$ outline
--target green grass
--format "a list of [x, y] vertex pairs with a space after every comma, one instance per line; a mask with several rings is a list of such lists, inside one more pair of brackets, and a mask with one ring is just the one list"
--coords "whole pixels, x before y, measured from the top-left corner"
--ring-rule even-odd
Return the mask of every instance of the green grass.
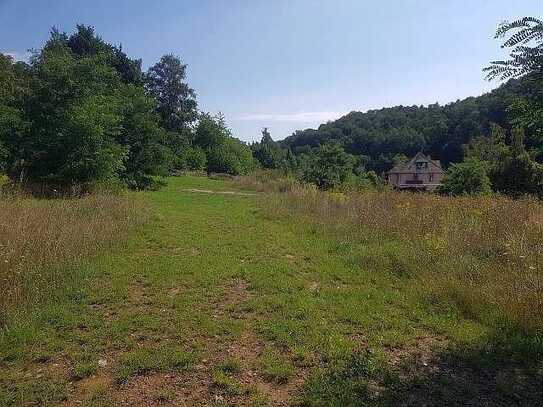
[[[389, 405], [420, 388], [430, 395], [428, 401], [442, 401], [445, 396], [475, 397], [481, 386], [466, 394], [471, 377], [484, 382], [484, 374], [449, 378], [426, 369], [417, 359], [420, 338], [435, 338], [447, 344], [443, 348], [427, 350], [438, 358], [429, 363], [472, 366], [478, 354], [478, 370], [501, 365], [490, 360], [492, 344], [501, 340], [489, 326], [462, 313], [456, 305], [429, 302], [411, 289], [410, 276], [414, 271], [402, 263], [401, 247], [392, 242], [368, 241], [352, 246], [320, 224], [289, 218], [285, 220], [265, 211], [258, 197], [187, 192], [183, 189], [233, 190], [229, 182], [195, 177], [170, 178], [167, 188], [154, 192], [132, 194], [133, 199], [141, 200], [149, 212], [149, 221], [134, 232], [129, 240], [114, 250], [89, 259], [75, 269], [65, 268], [75, 282], [53, 300], [12, 323], [0, 335], [0, 405], [37, 404], [53, 404], [65, 397], [72, 401], [79, 390], [89, 406], [120, 399], [122, 392], [130, 392], [132, 380], [161, 373], [173, 374], [212, 403], [218, 393], [226, 405], [247, 402], [262, 406], [275, 395], [246, 391], [250, 386], [265, 383], [264, 389], [292, 386], [295, 375], [306, 378], [304, 385], [289, 390], [291, 398], [307, 405]], [[179, 402], [186, 394], [169, 382], [162, 382], [154, 397], [159, 401]], [[93, 393], [75, 383], [76, 391], [69, 382], [92, 376], [104, 377], [107, 384]], [[397, 376], [401, 363], [389, 360], [396, 354], [406, 356], [400, 361], [421, 368], [417, 383], [415, 373]], [[529, 380], [520, 378], [515, 393], [535, 391], [531, 386], [541, 377], [536, 374]], [[498, 400], [510, 400], [511, 386], [496, 390]], [[251, 378], [249, 387], [240, 384], [241, 376]], [[97, 365], [99, 359], [108, 360], [105, 367]], [[504, 378], [519, 366], [512, 364]]]
[[142, 348], [127, 352], [123, 355], [115, 374], [116, 381], [123, 382], [136, 375], [143, 374], [153, 371], [156, 372], [176, 372], [183, 371], [189, 368], [194, 359], [194, 355], [172, 347], [161, 346], [157, 348]]
[[278, 384], [286, 384], [293, 375], [294, 373], [294, 367], [291, 361], [282, 356], [279, 352], [272, 350], [267, 350], [260, 359], [260, 369], [264, 378], [268, 381]]

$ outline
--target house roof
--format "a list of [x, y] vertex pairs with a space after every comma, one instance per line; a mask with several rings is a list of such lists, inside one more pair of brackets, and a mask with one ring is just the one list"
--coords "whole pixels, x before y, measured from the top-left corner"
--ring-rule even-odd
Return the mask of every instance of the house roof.
[[[440, 161], [438, 160], [433, 160], [429, 157], [420, 152], [419, 151], [412, 159], [405, 163], [401, 163], [394, 166], [388, 173], [400, 173], [423, 172], [443, 172]], [[428, 168], [423, 170], [416, 170], [416, 162], [423, 161], [428, 162]]]

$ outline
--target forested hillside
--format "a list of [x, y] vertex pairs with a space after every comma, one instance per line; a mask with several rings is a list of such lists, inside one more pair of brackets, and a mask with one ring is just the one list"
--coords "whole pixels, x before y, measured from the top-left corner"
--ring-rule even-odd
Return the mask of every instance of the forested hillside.
[[[297, 155], [306, 152], [311, 148], [332, 142], [337, 142], [349, 153], [363, 157], [368, 169], [380, 172], [390, 169], [396, 156], [400, 154], [411, 156], [420, 151], [428, 153], [447, 164], [461, 161], [464, 156], [463, 146], [479, 136], [490, 136], [490, 127], [493, 122], [510, 131], [515, 122], [515, 116], [510, 107], [518, 98], [542, 98], [543, 83], [533, 75], [519, 79], [513, 79], [491, 92], [478, 97], [472, 97], [442, 106], [437, 104], [426, 106], [400, 106], [364, 112], [352, 112], [335, 121], [323, 124], [317, 130], [311, 129], [298, 131], [280, 143], [289, 148]], [[541, 137], [532, 129], [526, 129], [526, 144], [528, 148], [536, 148], [538, 160], [542, 158], [543, 148]]]
[[491, 92], [477, 97], [471, 97], [441, 106], [437, 104], [426, 106], [400, 106], [365, 112], [352, 112], [337, 120], [322, 125], [317, 129], [299, 131], [279, 142], [274, 142], [266, 128], [261, 141], [251, 146], [254, 156], [263, 168], [282, 168], [304, 182], [314, 183], [321, 189], [340, 188], [356, 189], [381, 187], [384, 183], [381, 177], [396, 164], [404, 162], [418, 152], [423, 152], [442, 162], [448, 170], [439, 192], [451, 195], [501, 193], [517, 197], [527, 194], [543, 197], [543, 21], [533, 17], [525, 17], [515, 21], [499, 24], [495, 37], [503, 40], [502, 48], [510, 50], [509, 59], [492, 61], [482, 69], [488, 80], [507, 81]]

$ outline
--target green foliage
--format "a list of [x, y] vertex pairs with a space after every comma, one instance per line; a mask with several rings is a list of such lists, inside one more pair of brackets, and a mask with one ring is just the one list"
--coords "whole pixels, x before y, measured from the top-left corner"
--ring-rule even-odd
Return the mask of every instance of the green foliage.
[[79, 25], [72, 36], [53, 28], [49, 39], [41, 51], [34, 54], [29, 64], [16, 63], [9, 57], [0, 54], [0, 169], [18, 181], [66, 187], [85, 185], [85, 190], [92, 190], [95, 184], [104, 185], [120, 180], [133, 189], [154, 189], [161, 184], [158, 177], [167, 175], [171, 170], [182, 169], [218, 171], [245, 175], [254, 165], [250, 149], [232, 136], [222, 116], [202, 115], [196, 128], [197, 108], [195, 93], [186, 83], [186, 67], [177, 56], [166, 55], [144, 75], [141, 70], [141, 61], [128, 58], [120, 46], [111, 45], [100, 38], [90, 26]]
[[179, 58], [170, 54], [162, 57], [159, 62], [150, 68], [145, 77], [146, 87], [157, 101], [157, 111], [161, 119], [161, 124], [167, 131], [176, 132], [183, 131], [186, 127], [197, 119], [197, 105], [195, 92], [185, 82], [187, 65], [183, 64]]
[[[489, 134], [494, 123], [509, 131], [515, 124], [526, 128], [526, 145], [530, 148], [543, 146], [541, 131], [543, 125], [540, 112], [543, 105], [541, 99], [543, 83], [541, 76], [530, 74], [519, 79], [512, 79], [493, 91], [478, 97], [472, 97], [442, 106], [437, 104], [426, 106], [400, 106], [364, 112], [352, 112], [337, 120], [321, 125], [317, 128], [297, 131], [279, 143], [284, 149], [290, 148], [298, 159], [321, 145], [334, 142], [340, 144], [346, 152], [357, 157], [364, 162], [365, 170], [372, 170], [379, 174], [390, 170], [401, 156], [412, 157], [418, 152], [422, 151], [441, 161], [445, 165], [464, 160], [464, 146], [474, 139], [485, 137]], [[525, 101], [517, 107], [525, 112], [520, 123], [520, 113], [511, 108], [520, 99]], [[543, 154], [538, 159], [543, 161]]]
[[451, 165], [448, 170], [443, 180], [443, 185], [439, 188], [439, 192], [449, 195], [485, 195], [491, 193], [491, 183], [487, 173], [487, 167], [485, 163], [474, 159], [469, 159], [464, 162]]
[[524, 143], [524, 133], [522, 129], [516, 128], [513, 132], [513, 143], [510, 154], [501, 161], [495, 164], [495, 189], [499, 192], [516, 197], [526, 194], [532, 194], [543, 198], [543, 166], [533, 160], [529, 153], [525, 150]]
[[[543, 70], [543, 21], [533, 17], [524, 17], [512, 22], [506, 21], [501, 24], [498, 29], [495, 36], [497, 38], [507, 38], [501, 47], [511, 49], [509, 60], [492, 62], [490, 66], [484, 69], [489, 79], [499, 78], [503, 80], [524, 75], [531, 72]], [[529, 45], [535, 43], [534, 47]]]
[[[262, 129], [262, 138], [260, 143], [254, 143], [251, 147], [253, 151], [253, 155], [260, 164], [262, 168], [273, 169], [283, 168], [287, 166], [287, 157], [288, 152], [290, 151], [290, 155], [288, 159], [292, 161], [295, 158], [290, 150], [286, 150], [284, 150], [275, 142], [273, 140], [267, 128]], [[288, 163], [288, 164], [292, 164], [292, 162]]]
[[57, 28], [53, 27], [51, 31], [51, 35], [44, 48], [52, 48], [60, 46], [69, 48], [76, 58], [82, 58], [92, 56], [101, 55], [109, 66], [113, 67], [117, 72], [123, 82], [136, 85], [142, 85], [143, 81], [143, 74], [141, 68], [141, 60], [132, 60], [122, 51], [122, 47], [109, 44], [100, 38], [95, 32], [94, 27], [82, 25], [77, 25], [76, 32], [69, 36], [65, 32], [60, 32]]
[[205, 169], [207, 165], [207, 159], [205, 151], [201, 147], [197, 146], [191, 146], [186, 148], [179, 156], [181, 164], [179, 167], [184, 168], [195, 171], [200, 171]]
[[235, 138], [229, 137], [219, 144], [208, 149], [207, 159], [208, 163], [207, 167], [207, 171], [210, 172], [226, 173], [234, 175], [241, 175], [248, 174], [254, 167], [254, 163], [252, 154], [250, 148], [245, 144]]
[[140, 348], [124, 354], [122, 359], [116, 370], [115, 377], [116, 381], [123, 382], [133, 375], [141, 374], [153, 371], [167, 372], [170, 371], [182, 371], [188, 369], [194, 360], [194, 355], [183, 351], [171, 346], [162, 346], [157, 348]]
[[227, 127], [223, 116], [219, 114], [215, 117], [207, 113], [203, 113], [200, 118], [194, 134], [194, 144], [198, 147], [205, 151], [207, 164], [206, 170], [209, 172], [226, 173], [234, 175], [241, 175], [249, 173], [254, 167], [254, 162], [251, 150], [248, 146], [232, 136], [230, 131]]
[[[517, 197], [526, 194], [530, 194], [543, 197], [543, 166], [535, 161], [533, 157], [538, 151], [526, 152], [524, 130], [518, 127], [514, 128], [510, 137], [512, 142], [509, 146], [505, 141], [507, 136], [504, 130], [498, 126], [493, 126], [491, 135], [486, 138], [479, 138], [474, 140], [465, 148], [467, 158], [466, 163], [470, 163], [465, 167], [470, 167], [473, 162], [479, 163], [481, 168], [477, 167], [479, 172], [484, 169], [490, 180], [494, 191]], [[449, 177], [445, 177], [445, 184], [450, 181]], [[456, 191], [461, 190], [458, 182]], [[455, 192], [446, 191], [450, 194]]]
[[349, 176], [353, 173], [354, 157], [346, 153], [343, 148], [336, 144], [330, 144], [321, 146], [314, 155], [309, 157], [302, 174], [302, 178], [304, 181], [316, 184], [320, 189], [328, 189], [337, 187], [347, 180]]
[[122, 119], [119, 110], [121, 101], [118, 94], [121, 83], [115, 70], [106, 64], [100, 55], [76, 58], [66, 46], [46, 47], [42, 53], [34, 58], [32, 68], [33, 77], [30, 86], [30, 93], [25, 102], [25, 115], [30, 121], [25, 130], [24, 137], [13, 149], [19, 148], [12, 171], [24, 174], [32, 180], [65, 184], [72, 183], [86, 183], [115, 177], [123, 168], [123, 164], [127, 153], [126, 148], [116, 143], [116, 139]]
[[122, 87], [121, 92], [123, 105], [121, 111], [123, 119], [118, 141], [120, 145], [127, 149], [127, 155], [121, 177], [130, 187], [137, 189], [146, 189], [155, 185], [152, 176], [163, 176], [167, 175], [172, 153], [165, 144], [166, 132], [158, 126], [155, 114], [155, 101], [144, 93], [144, 89], [131, 85]]

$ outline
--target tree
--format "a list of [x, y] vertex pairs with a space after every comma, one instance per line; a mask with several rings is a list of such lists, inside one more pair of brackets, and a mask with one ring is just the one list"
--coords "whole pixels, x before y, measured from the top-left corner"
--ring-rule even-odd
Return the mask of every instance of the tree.
[[337, 144], [328, 144], [320, 147], [315, 153], [306, 163], [306, 167], [303, 171], [302, 178], [304, 181], [313, 183], [322, 189], [328, 189], [336, 187], [342, 184], [349, 176], [353, 174], [354, 158], [345, 152], [342, 147]]
[[207, 169], [208, 172], [225, 173], [236, 175], [246, 174], [252, 170], [254, 166], [254, 162], [251, 150], [246, 144], [233, 137], [230, 130], [227, 126], [223, 115], [219, 113], [216, 117], [208, 113], [203, 113], [200, 117], [194, 133], [194, 145], [202, 149], [206, 153]]
[[117, 93], [120, 82], [117, 72], [104, 62], [103, 56], [99, 55], [76, 59], [70, 49], [63, 45], [59, 44], [46, 48], [33, 58], [31, 69], [32, 75], [29, 87], [29, 94], [24, 103], [24, 115], [30, 119], [22, 138], [17, 142], [16, 164], [13, 170], [35, 181], [49, 182], [63, 184], [84, 183], [116, 177], [123, 166], [123, 162], [126, 156], [126, 149], [116, 143], [116, 139], [122, 119], [118, 112], [119, 100]]
[[124, 168], [120, 174], [121, 179], [134, 189], [141, 189], [154, 188], [156, 184], [153, 176], [163, 176], [167, 175], [172, 152], [165, 146], [165, 131], [159, 127], [155, 111], [156, 103], [154, 99], [146, 95], [143, 88], [132, 85], [125, 85], [120, 90], [122, 103], [120, 112], [122, 119], [119, 135], [117, 139], [118, 143], [126, 149], [127, 153]]
[[76, 32], [69, 36], [65, 32], [61, 32], [55, 27], [52, 28], [50, 38], [45, 45], [44, 50], [50, 47], [63, 46], [68, 47], [76, 58], [81, 58], [99, 55], [103, 56], [109, 65], [115, 69], [119, 74], [123, 82], [140, 86], [143, 84], [143, 75], [141, 67], [142, 61], [130, 59], [122, 50], [122, 46], [118, 46], [107, 43], [99, 36], [95, 32], [94, 27], [79, 24], [76, 28]]
[[439, 188], [439, 192], [448, 195], [485, 195], [491, 193], [491, 185], [490, 180], [487, 174], [487, 168], [485, 163], [474, 159], [469, 159], [464, 162], [451, 165], [448, 170], [443, 180], [442, 186]]
[[201, 171], [205, 169], [207, 165], [207, 159], [205, 151], [201, 147], [197, 146], [190, 146], [184, 150], [180, 158], [182, 162], [180, 167], [195, 171]]
[[272, 138], [268, 128], [264, 128], [262, 131], [262, 138], [260, 143], [254, 143], [252, 147], [254, 157], [260, 164], [264, 168], [275, 169], [284, 167], [286, 164], [285, 152], [281, 148]]
[[502, 23], [497, 30], [496, 38], [505, 38], [502, 48], [511, 48], [510, 59], [503, 61], [495, 61], [489, 66], [484, 69], [489, 80], [497, 78], [504, 80], [511, 78], [523, 77], [525, 83], [529, 90], [528, 95], [519, 95], [511, 101], [508, 109], [512, 125], [526, 129], [528, 133], [527, 143], [538, 149], [538, 153], [543, 159], [543, 151], [541, 147], [543, 140], [543, 21], [533, 17], [525, 17], [515, 21]]
[[115, 55], [119, 56], [118, 49], [104, 42], [88, 27], [78, 25], [78, 32], [70, 36], [53, 29], [50, 38], [42, 50], [34, 54], [29, 64], [15, 64], [8, 58], [0, 56], [0, 163], [10, 175], [12, 179], [59, 185], [90, 184], [105, 180], [120, 179], [133, 188], [151, 187], [153, 183], [152, 175], [164, 175], [171, 155], [164, 141], [164, 130], [159, 127], [155, 100], [147, 95], [143, 86], [128, 82], [115, 65]]
[[150, 93], [157, 101], [157, 111], [160, 115], [162, 127], [171, 132], [181, 132], [197, 119], [197, 104], [195, 91], [188, 86], [185, 82], [187, 65], [183, 64], [179, 58], [170, 54], [162, 57], [159, 62], [150, 68], [145, 76], [146, 86]]
[[522, 76], [532, 72], [543, 72], [543, 21], [533, 17], [525, 17], [511, 22], [505, 21], [499, 27], [494, 38], [504, 38], [508, 37], [503, 43], [502, 48], [511, 48], [510, 59], [503, 61], [495, 61], [489, 66], [484, 69], [489, 79], [499, 78], [503, 80]]
[[543, 166], [532, 159], [526, 150], [524, 144], [524, 131], [520, 128], [513, 129], [511, 153], [496, 165], [495, 183], [494, 187], [496, 191], [515, 197], [519, 197], [525, 194], [530, 194], [543, 197]]
[[222, 144], [230, 136], [230, 132], [226, 125], [224, 117], [220, 113], [216, 116], [214, 116], [209, 113], [202, 113], [199, 118], [197, 126], [196, 126], [193, 139], [193, 143], [206, 151], [215, 146]]
[[9, 171], [12, 164], [10, 161], [11, 154], [9, 149], [15, 149], [15, 145], [21, 137], [23, 127], [22, 106], [22, 96], [25, 92], [25, 86], [26, 80], [22, 66], [14, 63], [11, 57], [0, 54], [0, 172]]
[[214, 172], [219, 173], [226, 173], [234, 175], [244, 175], [249, 173], [254, 167], [253, 157], [250, 149], [247, 145], [232, 137], [228, 137], [223, 143], [212, 146], [208, 151], [207, 158], [208, 164], [207, 171], [210, 173]]

